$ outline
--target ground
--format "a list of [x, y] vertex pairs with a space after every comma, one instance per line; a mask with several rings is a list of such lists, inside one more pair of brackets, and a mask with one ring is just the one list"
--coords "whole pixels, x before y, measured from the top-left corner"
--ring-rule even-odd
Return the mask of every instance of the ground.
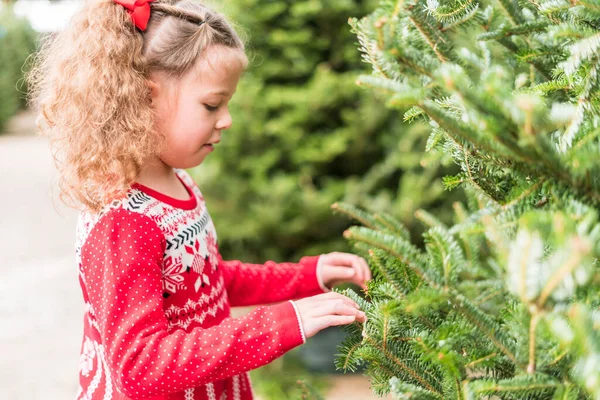
[[[0, 228], [0, 252], [2, 259], [0, 270], [0, 319], [2, 323], [0, 331], [0, 398], [8, 400], [62, 400], [74, 398], [76, 392], [83, 309], [74, 256], [74, 237], [76, 212], [63, 206], [58, 199], [57, 176], [46, 139], [35, 136], [35, 125], [33, 113], [23, 112], [12, 119], [0, 138], [0, 205], [2, 212]], [[326, 400], [374, 400], [365, 377], [358, 375], [335, 375], [331, 378], [331, 388], [325, 396]]]

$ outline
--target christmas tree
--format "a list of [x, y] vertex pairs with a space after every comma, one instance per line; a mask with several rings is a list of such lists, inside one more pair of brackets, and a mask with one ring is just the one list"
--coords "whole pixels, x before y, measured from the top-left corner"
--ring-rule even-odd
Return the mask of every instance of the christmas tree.
[[344, 235], [368, 258], [375, 275], [364, 298], [351, 291], [344, 292], [359, 302], [369, 317], [367, 323], [350, 325], [337, 362], [340, 369], [353, 370], [363, 364], [377, 394], [392, 392], [398, 399], [600, 399], [600, 276], [597, 259], [600, 252], [600, 228], [597, 209], [600, 204], [600, 0], [385, 1], [369, 17], [349, 21], [358, 38], [364, 59], [373, 67], [373, 74], [359, 78], [359, 85], [388, 93], [388, 107], [405, 109], [404, 119], [425, 121], [430, 126], [427, 150], [451, 156], [462, 172], [444, 179], [445, 188], [465, 190], [468, 202], [454, 205], [454, 224], [445, 224], [427, 211], [417, 214], [427, 227], [422, 248], [414, 245], [405, 227], [389, 215], [369, 213], [346, 204], [334, 204], [334, 209], [355, 218], [362, 226], [351, 227]]

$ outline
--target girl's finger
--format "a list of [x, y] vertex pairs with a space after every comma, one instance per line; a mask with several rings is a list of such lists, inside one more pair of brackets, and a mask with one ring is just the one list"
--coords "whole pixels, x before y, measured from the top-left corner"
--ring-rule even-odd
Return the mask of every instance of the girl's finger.
[[360, 257], [359, 258], [360, 260], [362, 265], [364, 266], [366, 273], [366, 281], [370, 281], [372, 278], [372, 274], [369, 266], [367, 262], [364, 258]]
[[363, 323], [367, 321], [366, 313], [365, 313], [361, 311], [357, 314], [356, 319], [356, 321], [363, 322]]
[[315, 298], [319, 298], [320, 301], [328, 301], [332, 299], [339, 299], [343, 300], [345, 304], [351, 305], [357, 308], [361, 307], [354, 301], [348, 297], [336, 292], [329, 292], [327, 293], [314, 296]]
[[319, 317], [327, 315], [356, 315], [358, 309], [352, 305], [347, 304], [339, 300], [332, 300], [311, 310], [310, 311], [310, 317]]
[[321, 330], [322, 329], [332, 326], [346, 325], [352, 323], [356, 320], [356, 316], [347, 316], [330, 315], [322, 317], [318, 320], [318, 324], [322, 326]]
[[350, 266], [352, 265], [352, 259], [354, 255], [353, 254], [337, 252], [333, 252], [326, 255], [326, 259], [327, 263], [331, 265]]
[[363, 271], [364, 277], [365, 289], [366, 287], [366, 281], [367, 283], [370, 279], [371, 281], [371, 276], [370, 271], [368, 266], [364, 260], [360, 259], [360, 264]]
[[356, 269], [352, 267], [340, 266], [330, 266], [331, 275], [335, 277], [337, 281], [338, 280], [348, 280], [354, 278], [358, 275]]
[[360, 261], [360, 257], [356, 256], [354, 256], [352, 260], [352, 266], [356, 271], [356, 277], [359, 285], [363, 286], [366, 276], [365, 277], [365, 272], [362, 265]]

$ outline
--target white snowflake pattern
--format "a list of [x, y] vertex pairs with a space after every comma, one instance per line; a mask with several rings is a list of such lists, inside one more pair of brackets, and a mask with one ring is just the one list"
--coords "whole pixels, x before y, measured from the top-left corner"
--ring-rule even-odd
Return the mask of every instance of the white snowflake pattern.
[[218, 261], [217, 255], [218, 253], [218, 248], [214, 233], [212, 230], [208, 230], [206, 238], [206, 239], [209, 261], [213, 269], [217, 267]]
[[86, 337], [81, 354], [80, 359], [80, 366], [81, 374], [87, 377], [93, 369], [94, 363], [94, 359], [96, 355], [95, 347], [93, 343], [90, 339]]
[[175, 258], [170, 256], [165, 259], [163, 263], [162, 274], [162, 281], [163, 291], [173, 294], [176, 293], [177, 290], [185, 288], [184, 281], [184, 276], [182, 275], [186, 270], [186, 266], [183, 265], [180, 258]]
[[200, 242], [197, 238], [192, 246], [185, 245], [185, 253], [183, 253], [183, 260], [187, 267], [191, 268], [195, 273], [202, 274], [205, 264], [204, 259], [200, 253]]

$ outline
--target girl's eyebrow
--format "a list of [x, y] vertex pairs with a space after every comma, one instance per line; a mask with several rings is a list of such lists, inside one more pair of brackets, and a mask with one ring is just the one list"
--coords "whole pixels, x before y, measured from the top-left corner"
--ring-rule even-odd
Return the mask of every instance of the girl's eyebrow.
[[[228, 91], [214, 91], [207, 93], [210, 94], [214, 94], [226, 96], [230, 94], [229, 93]], [[234, 93], [235, 95], [235, 90]]]

